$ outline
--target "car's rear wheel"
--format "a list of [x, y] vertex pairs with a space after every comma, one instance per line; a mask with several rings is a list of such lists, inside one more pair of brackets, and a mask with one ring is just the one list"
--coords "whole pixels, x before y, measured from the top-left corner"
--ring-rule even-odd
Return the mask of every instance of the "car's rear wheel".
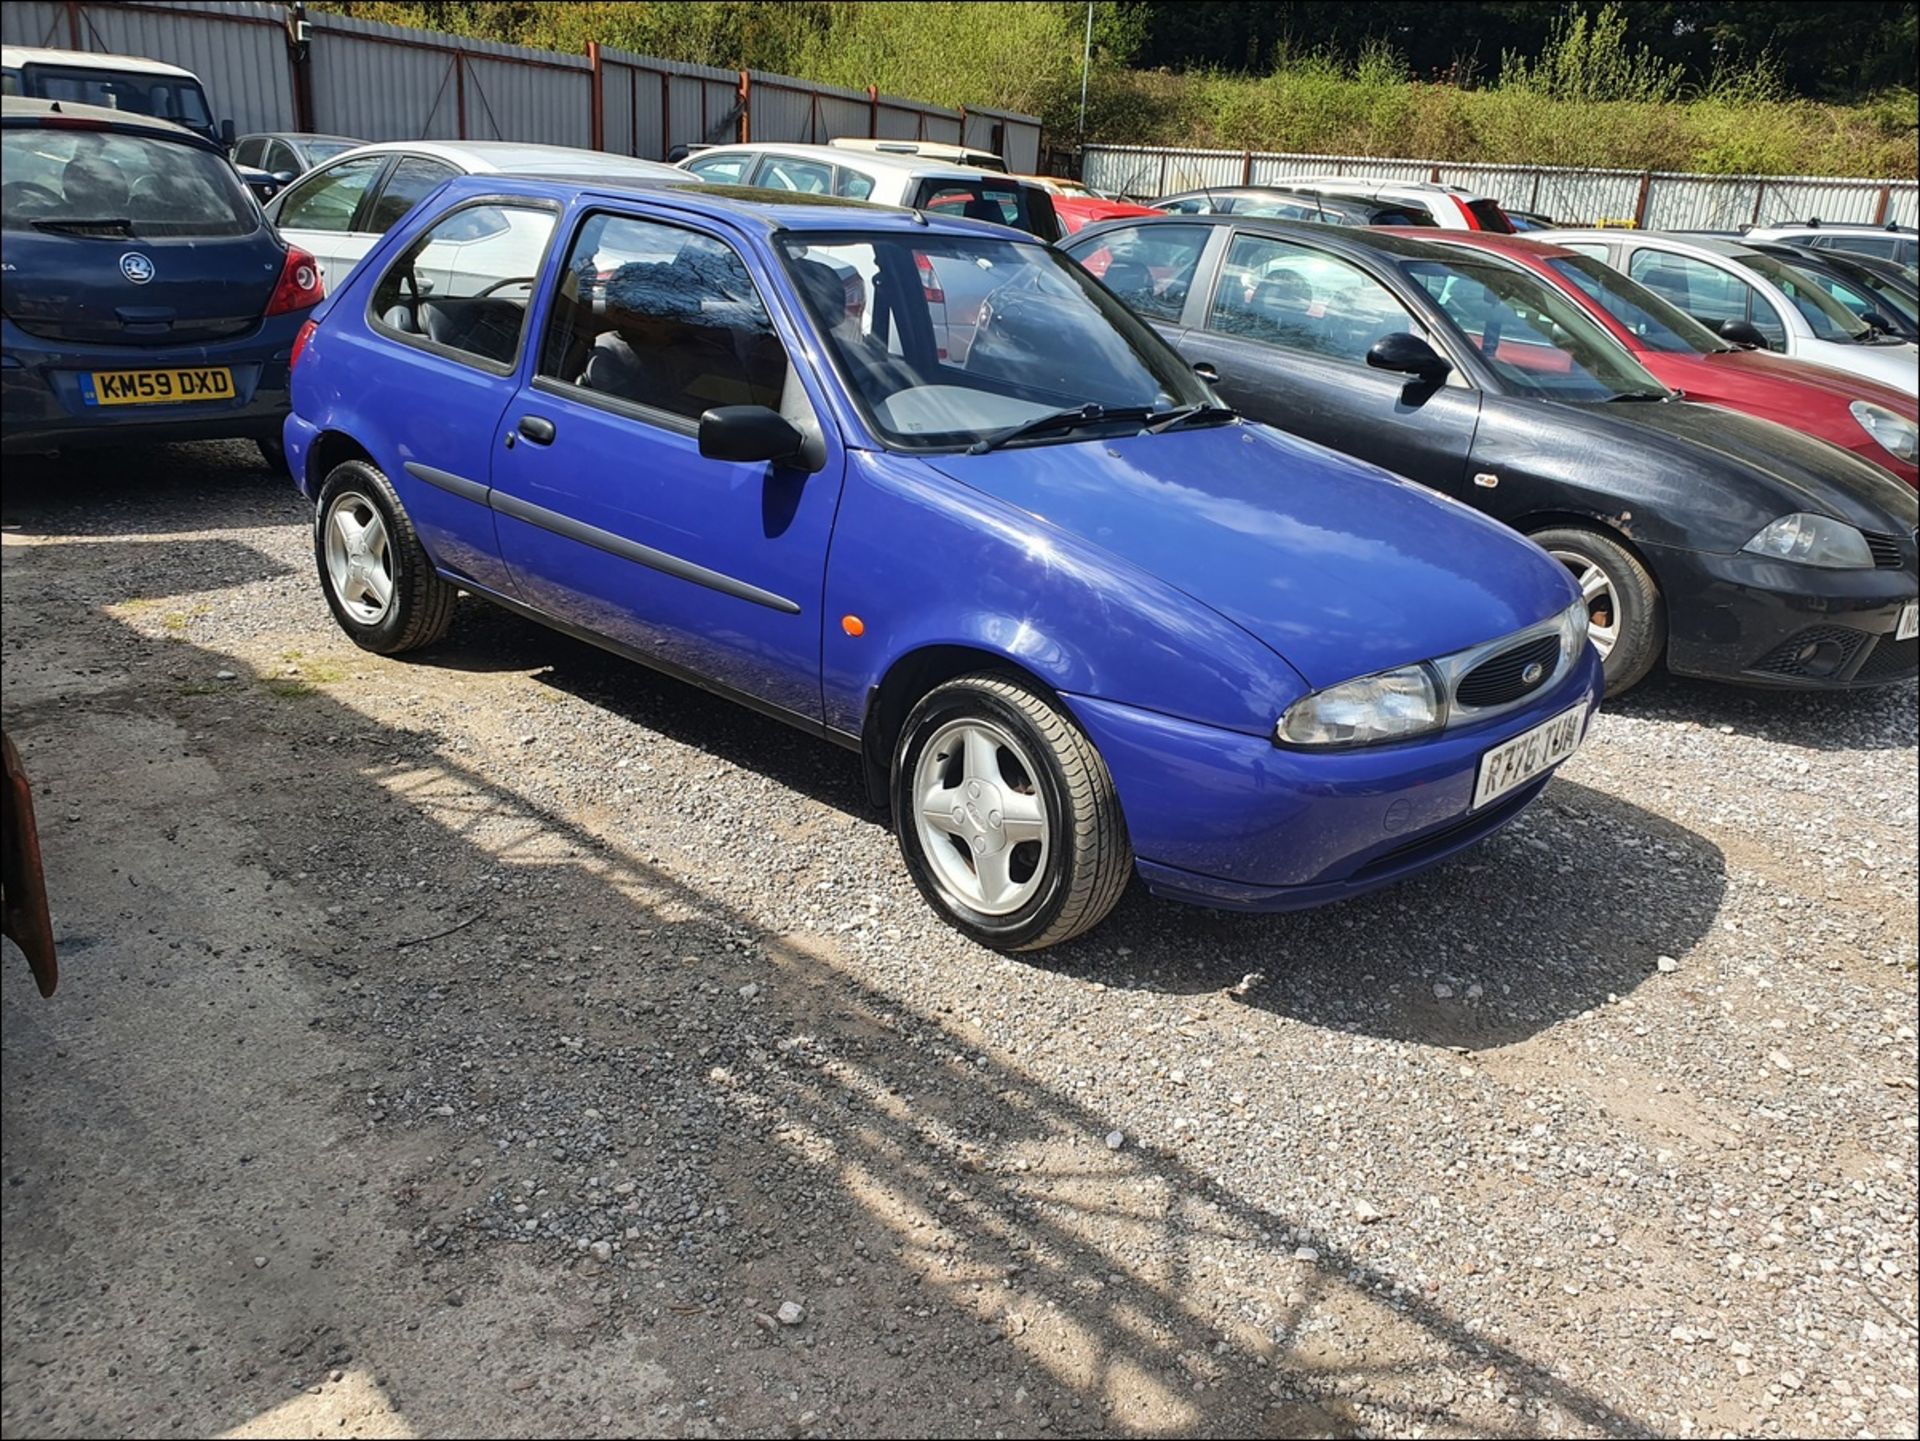
[[1111, 777], [1092, 742], [1052, 699], [1012, 675], [981, 671], [936, 686], [914, 707], [902, 730], [892, 774], [895, 828], [908, 869], [924, 896], [947, 921], [983, 944], [1006, 950], [1032, 950], [1062, 942], [1098, 924], [1116, 904], [1132, 871], [1133, 858]]
[[1659, 589], [1643, 563], [1619, 542], [1597, 531], [1581, 527], [1554, 527], [1533, 533], [1532, 539], [1569, 570], [1587, 603], [1589, 618], [1589, 638], [1602, 660], [1607, 695], [1619, 696], [1643, 679], [1664, 652], [1666, 627]]
[[446, 633], [458, 591], [437, 574], [386, 475], [368, 462], [352, 459], [330, 471], [316, 506], [315, 553], [321, 584], [336, 620], [357, 645], [380, 654], [397, 654], [432, 643]]

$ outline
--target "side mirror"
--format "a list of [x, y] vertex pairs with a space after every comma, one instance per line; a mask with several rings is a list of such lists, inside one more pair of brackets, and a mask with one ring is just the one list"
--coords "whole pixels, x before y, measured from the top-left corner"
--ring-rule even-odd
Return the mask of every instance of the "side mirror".
[[1216, 366], [1209, 362], [1201, 361], [1194, 364], [1192, 368], [1196, 376], [1209, 384], [1217, 384], [1220, 380], [1220, 374]]
[[1397, 332], [1380, 338], [1366, 353], [1366, 363], [1373, 368], [1409, 375], [1426, 384], [1438, 385], [1450, 372], [1453, 367], [1424, 340], [1408, 332]]
[[802, 433], [787, 419], [768, 407], [756, 405], [737, 405], [711, 408], [702, 414], [698, 428], [698, 448], [703, 457], [730, 462], [786, 462], [799, 460], [805, 443]]
[[288, 169], [272, 173], [273, 182], [276, 189], [285, 187], [298, 177], [295, 172]]
[[1765, 349], [1768, 345], [1765, 337], [1751, 322], [1737, 319], [1729, 319], [1720, 324], [1717, 332], [1721, 338], [1749, 348]]
[[230, 152], [236, 147], [237, 133], [235, 123], [230, 117], [221, 121], [219, 127], [220, 139], [224, 148]]
[[1894, 334], [1894, 325], [1879, 312], [1874, 310], [1868, 310], [1861, 313], [1860, 318], [1863, 322], [1884, 334]]

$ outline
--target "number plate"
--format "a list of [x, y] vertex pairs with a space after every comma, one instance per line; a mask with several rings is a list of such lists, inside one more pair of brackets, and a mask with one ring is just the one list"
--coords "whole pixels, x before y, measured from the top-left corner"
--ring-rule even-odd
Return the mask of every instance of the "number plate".
[[1894, 637], [1895, 641], [1904, 641], [1920, 635], [1920, 601], [1909, 601], [1902, 607], [1897, 620]]
[[91, 372], [81, 374], [80, 381], [83, 401], [90, 406], [103, 406], [231, 401], [236, 396], [231, 370], [226, 367]]
[[1482, 757], [1472, 808], [1478, 809], [1532, 779], [1574, 754], [1583, 736], [1587, 707], [1585, 701], [1491, 750]]

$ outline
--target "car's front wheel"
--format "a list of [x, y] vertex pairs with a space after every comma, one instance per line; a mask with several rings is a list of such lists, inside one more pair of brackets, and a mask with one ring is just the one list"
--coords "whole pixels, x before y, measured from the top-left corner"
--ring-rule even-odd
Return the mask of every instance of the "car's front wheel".
[[1556, 527], [1534, 532], [1531, 538], [1570, 571], [1588, 607], [1590, 640], [1602, 661], [1607, 696], [1619, 696], [1643, 679], [1661, 657], [1665, 646], [1666, 624], [1660, 594], [1652, 575], [1634, 554], [1609, 536], [1584, 527]]
[[1098, 924], [1118, 902], [1133, 868], [1133, 857], [1110, 774], [1090, 740], [1055, 702], [1014, 675], [980, 672], [945, 682], [920, 699], [902, 729], [892, 774], [894, 825], [909, 871], [924, 896], [947, 921], [985, 945], [1005, 950], [1031, 950], [1057, 944]]
[[390, 482], [380, 470], [364, 460], [350, 460], [330, 471], [316, 505], [315, 552], [320, 581], [336, 620], [358, 646], [380, 654], [397, 654], [433, 643], [446, 633], [458, 591], [437, 574]]

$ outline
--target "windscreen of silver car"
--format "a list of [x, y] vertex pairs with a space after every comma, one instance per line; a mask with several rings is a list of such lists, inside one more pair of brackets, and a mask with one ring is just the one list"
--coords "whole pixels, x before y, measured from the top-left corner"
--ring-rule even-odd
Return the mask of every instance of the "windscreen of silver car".
[[1414, 259], [1405, 268], [1460, 331], [1509, 394], [1578, 402], [1633, 398], [1665, 399], [1670, 393], [1580, 307], [1538, 277], [1506, 265]]
[[[1093, 404], [1105, 410], [1152, 416], [1213, 399], [1177, 354], [1052, 247], [955, 235], [790, 237], [782, 246], [803, 301], [818, 323], [860, 407], [886, 443], [914, 449], [963, 449], [1041, 416]], [[849, 280], [862, 280], [871, 299], [854, 314]], [[1085, 438], [1088, 431], [1048, 433], [1045, 439]]]
[[0, 224], [7, 228], [71, 234], [136, 238], [241, 236], [252, 233], [261, 223], [257, 208], [223, 157], [195, 145], [115, 132], [11, 126], [0, 134]]
[[1742, 266], [1769, 280], [1784, 293], [1818, 339], [1837, 342], [1869, 343], [1877, 338], [1875, 332], [1823, 288], [1816, 279], [1771, 256], [1760, 254], [1743, 255], [1739, 257]]
[[1603, 262], [1587, 256], [1549, 258], [1547, 265], [1589, 298], [1654, 352], [1712, 354], [1734, 350], [1705, 326], [1656, 293]]

